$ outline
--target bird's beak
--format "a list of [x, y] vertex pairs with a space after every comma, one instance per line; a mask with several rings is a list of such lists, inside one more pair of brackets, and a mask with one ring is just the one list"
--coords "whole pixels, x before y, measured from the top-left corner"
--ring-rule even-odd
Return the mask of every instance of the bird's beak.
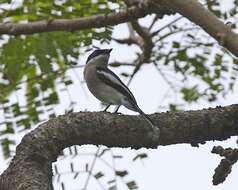
[[114, 49], [110, 48], [112, 49], [108, 49], [108, 53], [109, 53]]

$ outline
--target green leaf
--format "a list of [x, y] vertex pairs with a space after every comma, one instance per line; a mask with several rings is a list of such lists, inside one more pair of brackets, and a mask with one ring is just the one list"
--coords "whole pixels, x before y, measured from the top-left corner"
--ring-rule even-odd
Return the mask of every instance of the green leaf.
[[93, 176], [97, 179], [98, 179], [104, 176], [104, 174], [103, 173], [99, 171], [100, 172], [98, 172]]
[[0, 136], [8, 134], [14, 134], [15, 131], [13, 127], [13, 123], [11, 122], [6, 122], [5, 125], [6, 123], [6, 128], [2, 131], [0, 131]]
[[7, 139], [9, 138], [5, 138], [0, 140], [1, 141], [1, 145], [4, 157], [6, 159], [10, 157], [10, 151], [11, 153], [10, 146], [11, 145], [15, 145], [15, 141], [11, 140]]
[[133, 161], [136, 161], [138, 159], [142, 159], [140, 160], [147, 158], [149, 156], [145, 153], [143, 153], [136, 155], [133, 159]]
[[118, 171], [119, 170], [115, 171], [115, 173], [117, 176], [124, 177], [129, 174], [128, 173], [126, 170]]
[[186, 87], [181, 89], [181, 91], [183, 94], [183, 96], [184, 100], [190, 103], [198, 100], [198, 99], [201, 95], [198, 91], [198, 86], [195, 86], [191, 88], [186, 88]]
[[131, 182], [127, 182], [126, 184], [129, 189], [138, 189], [138, 187], [135, 181], [129, 181]]
[[115, 185], [114, 185], [110, 187], [109, 186], [108, 190], [117, 190], [117, 186]]

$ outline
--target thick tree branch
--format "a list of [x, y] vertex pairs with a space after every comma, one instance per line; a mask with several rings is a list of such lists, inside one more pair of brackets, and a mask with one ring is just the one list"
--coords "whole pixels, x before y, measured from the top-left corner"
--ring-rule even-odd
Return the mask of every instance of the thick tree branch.
[[[168, 6], [174, 9], [174, 10], [201, 27], [209, 34], [213, 37], [223, 46], [236, 56], [238, 57], [238, 34], [234, 33], [229, 26], [226, 25], [221, 21], [211, 12], [205, 8], [204, 7], [199, 1], [195, 0], [162, 0], [163, 3]], [[158, 4], [161, 4], [161, 0], [153, 0], [158, 2]]]
[[91, 144], [98, 145], [102, 144], [111, 147], [122, 147], [141, 148], [139, 147], [155, 148], [159, 145], [167, 145], [181, 143], [200, 143], [211, 140], [224, 140], [230, 137], [238, 134], [238, 104], [225, 107], [219, 107], [212, 109], [206, 109], [198, 111], [191, 111], [171, 113], [162, 113], [149, 115], [155, 124], [160, 126], [161, 132], [160, 140], [152, 140], [151, 129], [148, 125], [142, 118], [138, 116], [118, 115], [104, 112], [92, 113], [88, 112], [72, 113], [49, 120], [32, 131], [25, 136], [17, 147], [16, 154], [7, 170], [0, 176], [0, 189], [7, 188], [3, 190], [49, 190], [53, 189], [51, 180], [52, 178], [52, 171], [51, 166], [52, 162], [56, 161], [57, 157], [61, 150], [72, 145], [78, 145]]

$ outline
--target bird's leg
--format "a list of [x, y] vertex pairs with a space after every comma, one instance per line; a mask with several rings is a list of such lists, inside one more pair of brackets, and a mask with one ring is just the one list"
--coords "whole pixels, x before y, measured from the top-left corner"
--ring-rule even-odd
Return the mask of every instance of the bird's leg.
[[108, 111], [106, 110], [112, 105], [110, 104], [108, 105], [107, 105], [105, 109], [102, 111], [104, 112]]
[[117, 113], [120, 107], [120, 105], [118, 105], [115, 110], [114, 113]]

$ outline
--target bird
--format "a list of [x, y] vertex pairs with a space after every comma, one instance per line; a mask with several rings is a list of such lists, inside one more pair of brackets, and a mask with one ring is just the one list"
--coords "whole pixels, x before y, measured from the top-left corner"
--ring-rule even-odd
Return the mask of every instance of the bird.
[[111, 105], [122, 105], [131, 110], [139, 113], [143, 118], [147, 120], [153, 128], [154, 125], [150, 118], [140, 109], [134, 96], [129, 89], [114, 72], [109, 69], [108, 66], [110, 55], [112, 49], [96, 49], [88, 56], [84, 70], [84, 77], [88, 88], [91, 93], [99, 100], [104, 103], [108, 105], [104, 111]]

